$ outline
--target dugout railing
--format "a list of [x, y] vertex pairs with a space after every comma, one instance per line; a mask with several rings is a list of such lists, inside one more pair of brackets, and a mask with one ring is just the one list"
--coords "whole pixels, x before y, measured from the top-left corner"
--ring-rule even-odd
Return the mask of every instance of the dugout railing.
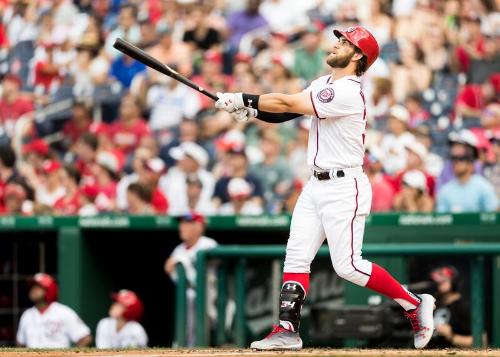
[[[247, 347], [245, 307], [246, 291], [245, 273], [247, 259], [268, 259], [283, 258], [285, 253], [285, 246], [222, 246], [212, 249], [198, 252], [196, 266], [197, 271], [196, 284], [196, 345], [200, 347], [210, 346], [207, 313], [207, 265], [210, 260], [217, 259], [221, 262], [218, 269], [217, 298], [217, 322], [215, 338], [215, 344], [219, 345], [225, 343], [226, 339], [224, 326], [226, 306], [228, 273], [227, 262], [232, 260], [236, 263], [234, 273], [234, 296], [236, 307], [234, 330], [234, 341], [238, 347]], [[500, 243], [470, 243], [448, 244], [437, 243], [409, 244], [366, 244], [363, 250], [364, 255], [368, 257], [411, 256], [424, 256], [433, 255], [466, 257], [470, 260], [471, 282], [471, 323], [474, 347], [483, 347], [483, 338], [485, 330], [485, 259], [494, 258], [494, 267], [492, 277], [494, 284], [492, 302], [500, 301], [500, 290], [498, 286], [500, 279], [497, 268], [499, 264], [500, 247]], [[177, 291], [177, 306], [181, 308], [178, 312], [176, 323], [176, 341], [179, 346], [185, 346], [186, 340], [185, 312], [186, 300], [185, 287], [186, 282], [180, 279]], [[500, 328], [500, 311], [494, 303], [492, 321], [493, 336], [497, 335]], [[322, 246], [319, 251], [317, 256], [321, 258], [329, 257], [329, 251], [327, 246]], [[179, 264], [177, 268], [180, 276], [185, 280], [184, 268]]]

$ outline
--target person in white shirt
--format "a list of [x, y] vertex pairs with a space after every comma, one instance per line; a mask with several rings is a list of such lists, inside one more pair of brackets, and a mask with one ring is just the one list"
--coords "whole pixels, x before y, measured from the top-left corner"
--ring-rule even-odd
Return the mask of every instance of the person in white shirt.
[[416, 140], [412, 133], [407, 131], [407, 126], [410, 116], [406, 108], [400, 105], [395, 105], [390, 108], [389, 115], [388, 126], [390, 133], [385, 135], [380, 145], [383, 155], [382, 163], [387, 174], [392, 175], [402, 170], [406, 167], [407, 157], [405, 146]]
[[101, 319], [97, 325], [96, 334], [96, 348], [127, 348], [146, 347], [148, 343], [148, 337], [143, 327], [139, 322], [143, 313], [143, 303], [134, 291], [123, 289], [112, 295], [113, 303], [109, 310], [109, 317]]
[[262, 207], [252, 200], [251, 201], [252, 189], [251, 185], [243, 178], [235, 177], [229, 181], [227, 189], [230, 199], [230, 201], [221, 205], [218, 212], [219, 215], [260, 215], [264, 213]]
[[17, 345], [30, 348], [67, 348], [72, 346], [85, 347], [90, 345], [92, 339], [89, 328], [71, 308], [56, 301], [58, 296], [58, 287], [54, 278], [47, 274], [43, 273], [38, 273], [33, 278], [31, 282], [32, 286], [29, 292], [29, 298], [35, 305], [27, 310], [21, 316], [17, 333]]
[[[196, 328], [195, 305], [196, 290], [195, 292], [196, 278], [195, 262], [198, 251], [214, 248], [219, 244], [213, 239], [203, 235], [205, 227], [205, 219], [199, 212], [191, 211], [179, 217], [179, 234], [182, 241], [173, 251], [165, 263], [164, 269], [167, 275], [169, 275], [173, 281], [177, 281], [176, 266], [179, 262], [185, 269], [188, 283], [187, 296], [188, 301], [187, 322], [187, 347], [193, 347], [195, 343]], [[212, 321], [215, 319], [216, 313], [214, 301], [215, 297], [214, 280], [216, 275], [211, 272], [208, 279], [208, 283], [211, 288], [208, 291], [210, 304], [207, 313]]]
[[246, 121], [252, 117], [268, 122], [279, 123], [291, 120], [305, 114], [312, 117], [308, 146], [308, 162], [312, 175], [299, 196], [292, 215], [289, 239], [287, 245], [279, 308], [279, 323], [266, 338], [252, 343], [249, 348], [260, 350], [295, 350], [303, 348], [299, 332], [300, 315], [307, 293], [310, 281], [310, 266], [318, 250], [326, 239], [330, 250], [333, 268], [338, 276], [357, 285], [368, 288], [392, 299], [402, 307], [414, 330], [414, 347], [423, 349], [430, 341], [434, 329], [433, 318], [433, 307], [435, 299], [429, 294], [414, 295], [401, 285], [393, 276], [380, 266], [362, 257], [362, 249], [365, 223], [371, 207], [372, 195], [370, 183], [362, 167], [365, 155], [366, 115], [366, 104], [360, 78], [376, 60], [379, 54], [379, 46], [374, 36], [362, 26], [352, 26], [344, 31], [334, 30], [334, 34], [338, 39], [327, 56], [326, 62], [331, 68], [331, 74], [315, 79], [305, 91], [293, 94], [273, 93], [260, 95], [245, 93], [217, 93], [218, 98], [214, 107], [230, 112], [236, 121]]

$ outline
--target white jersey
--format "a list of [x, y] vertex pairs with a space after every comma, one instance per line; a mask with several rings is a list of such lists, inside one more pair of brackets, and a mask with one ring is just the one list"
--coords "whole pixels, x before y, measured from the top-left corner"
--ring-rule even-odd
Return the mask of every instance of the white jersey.
[[328, 169], [357, 167], [362, 166], [364, 155], [364, 139], [366, 123], [366, 113], [364, 96], [360, 84], [359, 77], [353, 75], [343, 77], [332, 82], [331, 76], [327, 75], [314, 80], [305, 91], [310, 93], [310, 97], [315, 112], [309, 133], [308, 152], [308, 166], [313, 169]]
[[17, 334], [17, 342], [21, 345], [31, 348], [67, 348], [76, 343], [83, 338], [90, 335], [90, 329], [78, 316], [72, 309], [67, 306], [54, 301], [42, 313], [35, 307], [31, 307], [24, 312], [21, 317]]
[[107, 317], [100, 320], [97, 326], [96, 333], [96, 348], [118, 348], [141, 347], [147, 347], [148, 339], [146, 332], [140, 323], [133, 321], [129, 321], [117, 332], [117, 319]]

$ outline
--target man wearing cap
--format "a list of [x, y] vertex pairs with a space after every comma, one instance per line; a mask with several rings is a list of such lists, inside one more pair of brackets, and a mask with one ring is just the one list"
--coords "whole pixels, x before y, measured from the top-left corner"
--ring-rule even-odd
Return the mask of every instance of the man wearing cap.
[[251, 200], [252, 187], [244, 178], [236, 177], [230, 180], [228, 184], [228, 193], [231, 200], [221, 205], [218, 212], [219, 215], [259, 215], [264, 213], [262, 207]]
[[360, 85], [360, 77], [377, 59], [379, 52], [377, 41], [370, 32], [360, 26], [353, 26], [344, 31], [333, 31], [338, 39], [325, 61], [332, 69], [331, 74], [318, 78], [304, 91], [291, 95], [276, 93], [257, 95], [242, 93], [219, 93], [216, 107], [232, 113], [235, 119], [246, 121], [250, 115], [265, 121], [276, 122], [287, 121], [302, 115], [312, 115], [312, 121], [308, 146], [308, 164], [313, 175], [304, 187], [293, 212], [284, 266], [283, 285], [281, 289], [279, 323], [266, 338], [252, 343], [250, 347], [259, 350], [302, 349], [302, 341], [299, 335], [300, 313], [308, 292], [310, 265], [326, 237], [330, 249], [333, 268], [340, 277], [393, 299], [402, 307], [414, 330], [414, 344], [416, 348], [424, 348], [431, 338], [434, 329], [432, 315], [435, 298], [427, 294], [417, 296], [407, 290], [382, 267], [361, 257], [365, 221], [371, 206], [371, 185], [362, 168], [364, 153], [364, 140], [366, 124], [366, 109], [364, 95]]
[[[195, 290], [196, 278], [195, 262], [198, 251], [214, 248], [218, 245], [214, 239], [204, 236], [205, 220], [203, 216], [197, 212], [193, 211], [189, 212], [179, 217], [179, 235], [182, 242], [173, 251], [165, 263], [164, 269], [166, 274], [170, 276], [172, 280], [177, 281], [177, 276], [175, 268], [178, 263], [182, 264], [185, 269], [188, 282], [187, 296], [188, 300], [187, 335], [188, 343], [188, 347], [194, 346], [195, 342], [196, 321], [195, 316], [195, 308], [194, 304], [196, 294]], [[214, 308], [206, 312], [210, 317], [214, 317]]]
[[179, 215], [188, 211], [188, 202], [186, 178], [190, 175], [196, 174], [202, 183], [201, 199], [205, 200], [210, 199], [214, 190], [215, 181], [213, 176], [210, 172], [206, 170], [209, 160], [208, 154], [204, 148], [193, 142], [183, 142], [180, 145], [169, 150], [170, 156], [176, 160], [176, 165], [169, 169], [168, 173], [161, 178], [158, 185], [169, 201], [170, 205], [169, 210], [169, 214], [174, 215]]
[[455, 178], [440, 188], [437, 195], [437, 212], [477, 212], [496, 211], [498, 208], [498, 199], [494, 187], [482, 176], [474, 173], [474, 162], [476, 158], [476, 152], [471, 146], [461, 145], [454, 145], [451, 150], [450, 157]]
[[84, 347], [89, 346], [92, 340], [88, 326], [84, 323], [72, 309], [67, 306], [57, 302], [58, 294], [58, 287], [54, 278], [48, 274], [42, 273], [37, 273], [30, 282], [31, 286], [29, 293], [29, 298], [35, 305], [27, 310], [21, 315], [17, 335], [17, 345], [30, 348], [67, 348], [73, 345], [80, 347]]
[[395, 196], [393, 204], [394, 210], [402, 212], [425, 212], [429, 213], [433, 211], [434, 203], [428, 192], [427, 183], [427, 178], [422, 171], [413, 169], [415, 170], [409, 170], [404, 173], [401, 178], [401, 185], [400, 192]]
[[12, 136], [15, 123], [22, 115], [32, 112], [34, 109], [33, 101], [21, 95], [20, 91], [21, 85], [21, 78], [13, 74], [8, 74], [3, 77], [2, 84], [2, 93], [0, 99], [0, 123], [7, 132], [7, 136]]

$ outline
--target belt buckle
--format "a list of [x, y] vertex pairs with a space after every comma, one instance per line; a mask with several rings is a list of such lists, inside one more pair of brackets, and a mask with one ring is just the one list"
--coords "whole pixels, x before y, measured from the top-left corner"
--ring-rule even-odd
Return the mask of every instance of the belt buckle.
[[329, 175], [330, 179], [334, 179], [338, 176], [336, 176], [337, 172], [337, 169], [332, 169], [330, 170], [329, 171]]

